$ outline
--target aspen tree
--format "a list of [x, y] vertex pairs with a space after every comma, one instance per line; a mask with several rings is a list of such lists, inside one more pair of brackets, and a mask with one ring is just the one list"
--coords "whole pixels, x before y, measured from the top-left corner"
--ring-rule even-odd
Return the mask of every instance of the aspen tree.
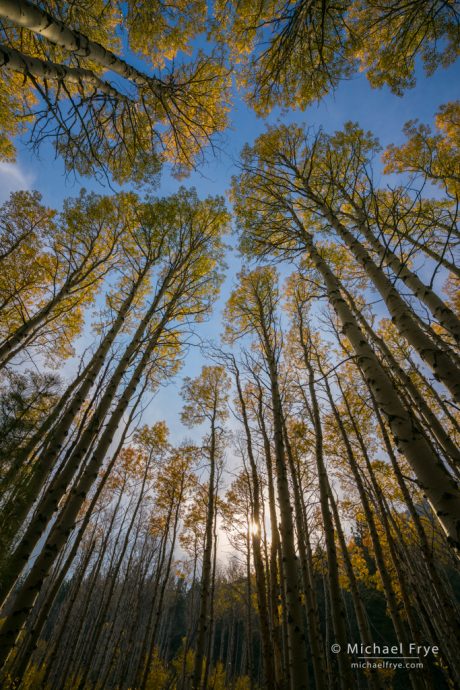
[[287, 640], [289, 672], [291, 687], [299, 690], [306, 688], [308, 673], [306, 654], [306, 639], [303, 620], [301, 618], [301, 589], [299, 579], [298, 559], [295, 546], [292, 509], [288, 481], [288, 470], [285, 445], [283, 438], [283, 419], [278, 367], [280, 352], [280, 332], [277, 326], [276, 306], [279, 300], [276, 288], [276, 275], [273, 269], [261, 268], [249, 273], [243, 272], [240, 277], [240, 285], [232, 294], [227, 304], [226, 319], [228, 334], [231, 339], [236, 339], [246, 334], [254, 334], [268, 370], [272, 407], [277, 488], [280, 511], [280, 534], [283, 563], [283, 576], [287, 610], [284, 615], [288, 632]]
[[170, 577], [175, 548], [178, 535], [180, 512], [188, 495], [194, 484], [195, 475], [191, 474], [191, 467], [197, 455], [197, 448], [184, 445], [172, 450], [169, 458], [159, 477], [156, 487], [156, 505], [171, 516], [167, 523], [171, 533], [169, 551], [165, 566], [159, 591], [155, 596], [149, 622], [149, 642], [147, 646], [147, 656], [143, 674], [139, 686], [142, 690], [147, 687], [148, 677], [158, 639], [160, 619], [163, 613], [164, 600], [166, 587]]
[[[311, 419], [314, 431], [315, 443], [315, 448], [314, 452], [317, 469], [322, 518], [324, 526], [328, 567], [328, 579], [332, 621], [335, 638], [342, 649], [345, 650], [347, 645], [347, 635], [344, 605], [339, 584], [339, 574], [333, 517], [330, 504], [331, 498], [331, 489], [324, 459], [323, 434], [319, 404], [315, 384], [315, 373], [312, 361], [312, 338], [308, 328], [304, 323], [304, 316], [301, 303], [297, 302], [294, 307], [297, 320], [298, 335], [303, 356], [303, 364], [306, 368], [310, 407]], [[345, 688], [352, 683], [348, 657], [343, 653], [338, 660], [341, 686]]]
[[264, 399], [261, 381], [253, 369], [251, 373], [255, 381], [255, 390], [254, 413], [262, 438], [263, 449], [266, 466], [271, 538], [269, 558], [267, 562], [269, 573], [269, 597], [271, 616], [271, 626], [274, 652], [275, 680], [278, 685], [282, 683], [281, 637], [279, 609], [278, 605], [279, 597], [279, 589], [278, 578], [280, 567], [278, 556], [279, 555], [280, 539], [278, 525], [278, 515], [276, 506], [274, 482], [275, 476], [272, 455], [272, 450], [268, 432], [265, 410]]
[[[460, 369], [455, 356], [450, 354], [448, 345], [438, 345], [436, 335], [425, 328], [417, 315], [402, 297], [396, 287], [380, 266], [374, 261], [354, 230], [341, 220], [339, 206], [344, 204], [341, 175], [351, 177], [351, 187], [364, 184], [361, 172], [362, 160], [376, 144], [370, 136], [361, 143], [362, 133], [348, 123], [343, 132], [336, 133], [332, 139], [321, 133], [313, 138], [300, 127], [279, 126], [260, 136], [253, 149], [242, 153], [248, 168], [254, 170], [265, 186], [259, 197], [260, 209], [274, 203], [270, 195], [276, 195], [280, 186], [290, 193], [282, 198], [280, 205], [288, 215], [292, 211], [303, 226], [324, 231], [331, 227], [344, 243], [382, 297], [394, 322], [402, 334], [450, 392], [454, 400], [460, 401], [460, 389], [456, 386], [460, 376]], [[417, 278], [418, 294], [428, 301], [437, 314], [453, 319], [452, 330], [458, 335], [460, 331], [457, 318], [446, 305], [431, 305], [431, 289], [423, 289]], [[357, 156], [353, 156], [353, 145], [364, 150]], [[329, 158], [332, 158], [333, 180], [330, 179]], [[334, 140], [333, 154], [328, 143]], [[411, 272], [406, 270], [405, 277]]]
[[[44, 447], [36, 459], [29, 484], [28, 499], [21, 504], [15, 503], [15, 513], [19, 524], [24, 520], [31, 505], [37, 498], [49, 473], [60, 453], [76, 416], [93, 386], [106, 361], [107, 356], [117, 336], [126, 325], [131, 308], [139, 293], [144, 289], [153, 266], [158, 262], [163, 243], [157, 236], [157, 228], [144, 226], [132, 228], [132, 240], [125, 243], [139, 254], [138, 261], [131, 259], [128, 265], [133, 267], [132, 277], [125, 276], [117, 287], [119, 291], [127, 292], [126, 296], [120, 304], [108, 329], [90, 360], [80, 373], [68, 387], [52, 414], [48, 416], [37, 431], [36, 436], [42, 443]], [[35, 437], [19, 454], [19, 458], [26, 460], [36, 443]], [[161, 214], [161, 202], [157, 207]], [[146, 212], [140, 206], [139, 213]]]
[[250, 528], [252, 546], [256, 578], [258, 605], [263, 651], [263, 657], [265, 684], [268, 690], [272, 688], [275, 681], [267, 607], [267, 598], [264, 568], [261, 547], [261, 541], [262, 521], [260, 501], [261, 491], [258, 470], [253, 447], [252, 433], [250, 428], [247, 408], [241, 380], [241, 376], [239, 368], [233, 356], [230, 361], [235, 380], [241, 416], [246, 438], [247, 453], [251, 471], [252, 493], [252, 514], [251, 518], [252, 524]]
[[[135, 350], [146, 334], [147, 338], [126, 384], [84, 469], [72, 488], [69, 499], [53, 525], [40, 554], [19, 591], [15, 595], [15, 606], [3, 624], [1, 633], [3, 661], [5, 661], [48, 572], [65, 542], [77, 516], [80, 508], [97, 475], [98, 471], [113, 440], [114, 434], [143, 376], [148, 376], [155, 366], [155, 351], [161, 357], [161, 347], [165, 348], [166, 356], [173, 360], [179, 346], [174, 333], [164, 333], [166, 325], [177, 319], [198, 319], [204, 316], [217, 293], [220, 282], [219, 269], [221, 258], [221, 242], [222, 222], [226, 223], [226, 216], [219, 202], [217, 209], [199, 205], [199, 217], [193, 233], [189, 234], [184, 227], [174, 228], [178, 235], [172, 241], [168, 270], [154, 301], [147, 311], [148, 317], [128, 347], [127, 361], [118, 365], [117, 378], [121, 379], [131, 358], [130, 350]], [[85, 455], [88, 433], [85, 432], [73, 452], [73, 459], [79, 464]], [[114, 387], [104, 394], [100, 404], [101, 412], [96, 412], [95, 418], [104, 417], [113, 399]], [[52, 495], [47, 497], [48, 503], [47, 513], [43, 513], [42, 530], [50, 519], [56, 507]], [[69, 471], [62, 473], [55, 490], [62, 496], [67, 484]], [[160, 313], [156, 314], [164, 298], [165, 302]], [[148, 322], [155, 316], [152, 324]]]
[[414, 6], [371, 0], [318, 4], [305, 0], [301, 0], [292, 6], [279, 2], [262, 1], [255, 5], [249, 1], [220, 0], [216, 3], [215, 34], [230, 47], [232, 57], [242, 63], [239, 76], [249, 102], [257, 112], [266, 115], [276, 106], [303, 109], [334, 91], [342, 79], [348, 79], [355, 71], [364, 72], [371, 86], [377, 88], [386, 85], [398, 96], [415, 84], [415, 58], [421, 58], [427, 74], [431, 74], [439, 67], [453, 63], [456, 58], [459, 32], [457, 8], [442, 2]]
[[359, 308], [351, 292], [344, 287], [344, 294], [359, 323], [374, 345], [382, 354], [387, 364], [388, 371], [393, 373], [400, 382], [412, 400], [412, 408], [417, 415], [421, 417], [425, 425], [435, 437], [440, 447], [453, 463], [458, 465], [460, 461], [460, 451], [427, 401], [411, 377], [401, 365], [392, 349], [388, 345], [385, 339], [379, 335]]
[[[415, 419], [403, 405], [391, 381], [362, 332], [357, 321], [342, 295], [341, 283], [315, 245], [313, 236], [304, 225], [289, 197], [282, 192], [283, 178], [279, 179], [274, 175], [268, 184], [267, 172], [258, 160], [257, 152], [246, 149], [244, 156], [244, 170], [239, 179], [235, 180], [234, 192], [242, 235], [242, 248], [264, 254], [287, 255], [302, 252], [309, 256], [322, 281], [330, 303], [340, 319], [344, 334], [350, 342], [378, 403], [379, 407], [387, 418], [398, 446], [408, 459], [445, 531], [451, 545], [457, 550], [459, 545], [460, 495], [456, 483], [445, 469], [439, 458], [427, 442]], [[275, 213], [277, 217], [267, 218], [268, 209]], [[248, 202], [244, 209], [242, 203], [243, 197]]]
[[[49, 6], [47, 11], [38, 4], [23, 0], [18, 3], [2, 0], [0, 9], [6, 40], [0, 51], [0, 64], [15, 92], [10, 73], [24, 75], [28, 93], [21, 99], [10, 98], [6, 105], [7, 123], [3, 137], [8, 141], [9, 132], [16, 133], [24, 116], [34, 123], [30, 134], [37, 146], [43, 137], [51, 136], [68, 170], [88, 174], [101, 172], [112, 175], [119, 181], [150, 178], [158, 173], [161, 158], [169, 159], [178, 169], [189, 168], [213, 135], [225, 129], [228, 94], [228, 74], [219, 57], [200, 54], [193, 62], [183, 63], [170, 71], [169, 78], [163, 78], [156, 72], [146, 72], [127, 62], [120, 53], [122, 42], [117, 34], [121, 30], [128, 46], [151, 61], [155, 67], [163, 66], [165, 59], [175, 57], [180, 50], [187, 50], [190, 42], [203, 27], [204, 8], [200, 1], [187, 6], [192, 16], [179, 19], [176, 11], [157, 4], [143, 5], [141, 12], [137, 4], [97, 3], [93, 6], [93, 23], [83, 3], [60, 7]], [[106, 71], [115, 72], [122, 82], [119, 87], [103, 77]], [[8, 142], [7, 152], [12, 157], [12, 144]], [[25, 42], [17, 39], [18, 34], [27, 36]]]
[[35, 647], [55, 598], [73, 562], [102, 493], [118, 460], [137, 408], [140, 402], [146, 386], [144, 385], [132, 407], [126, 424], [117, 447], [104, 471], [88, 506], [85, 511], [84, 517], [76, 535], [69, 553], [64, 563], [59, 569], [58, 575], [50, 584], [50, 591], [47, 591], [45, 601], [41, 603], [40, 610], [32, 628], [28, 630], [25, 638], [22, 642], [19, 656], [21, 665], [18, 665], [18, 658], [14, 659], [14, 674], [20, 678], [24, 675], [31, 653]]
[[[182, 190], [178, 195], [159, 205], [164, 213], [163, 226], [155, 225], [152, 239], [154, 257], [161, 253], [161, 262], [156, 266], [158, 283], [153, 285], [154, 293], [108, 383], [101, 399], [78, 443], [71, 451], [61, 471], [55, 475], [37, 507], [35, 521], [30, 524], [11, 557], [8, 567], [5, 591], [9, 589], [27, 561], [32, 549], [39, 539], [82, 460], [88, 451], [88, 444], [98, 436], [99, 428], [115, 398], [119, 386], [146, 336], [150, 338], [150, 343], [136, 364], [138, 372], [143, 372], [167, 324], [174, 319], [184, 320], [189, 313], [191, 319], [200, 319], [205, 314], [211, 300], [217, 291], [220, 279], [217, 267], [221, 259], [220, 233], [226, 225], [227, 217], [219, 199], [199, 202], [195, 193]], [[130, 399], [130, 392], [139, 382], [139, 374], [133, 372], [129, 386], [121, 394], [116, 415], [111, 417], [114, 427], [118, 424], [117, 417], [122, 415]], [[69, 425], [69, 417], [63, 419], [62, 426], [56, 432], [57, 445], [49, 449], [51, 460], [56, 458]], [[105, 444], [111, 440], [111, 432], [105, 428]], [[81, 402], [78, 398], [71, 410], [72, 414]], [[215, 251], [214, 256], [210, 251], [213, 242]], [[99, 366], [101, 360], [97, 359], [94, 366]], [[89, 383], [93, 381], [90, 370]], [[106, 342], [100, 347], [105, 349]]]
[[182, 414], [182, 418], [186, 424], [191, 426], [205, 422], [209, 425], [209, 435], [206, 441], [207, 451], [206, 455], [209, 462], [208, 496], [206, 514], [205, 543], [203, 557], [200, 592], [199, 619], [193, 672], [191, 682], [193, 690], [200, 690], [202, 686], [203, 663], [204, 659], [206, 639], [210, 632], [210, 596], [214, 525], [215, 519], [215, 506], [217, 499], [217, 483], [219, 458], [223, 451], [223, 430], [220, 425], [227, 419], [228, 380], [225, 371], [221, 366], [203, 367], [200, 377], [193, 380], [189, 379], [185, 380], [182, 393], [185, 403]]
[[[104, 278], [116, 264], [119, 241], [123, 228], [117, 203], [109, 197], [102, 197], [81, 192], [80, 198], [65, 200], [62, 214], [42, 232], [43, 238], [38, 254], [33, 260], [42, 276], [37, 295], [28, 287], [29, 296], [22, 294], [21, 289], [10, 301], [4, 320], [9, 329], [0, 343], [0, 367], [2, 368], [25, 347], [46, 337], [48, 329], [59, 338], [54, 343], [56, 355], [60, 338], [59, 329], [63, 327], [69, 340], [81, 329], [82, 310], [94, 297]], [[18, 270], [12, 263], [21, 262], [20, 272], [24, 271], [21, 264], [25, 257], [15, 251], [10, 256], [5, 271]], [[28, 310], [22, 301], [25, 296]], [[25, 266], [26, 274], [31, 269]]]

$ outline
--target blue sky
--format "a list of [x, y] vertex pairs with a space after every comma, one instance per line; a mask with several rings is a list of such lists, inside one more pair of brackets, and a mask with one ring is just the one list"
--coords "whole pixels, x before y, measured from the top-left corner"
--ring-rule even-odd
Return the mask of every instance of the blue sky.
[[[158, 191], [159, 196], [173, 193], [180, 184], [196, 187], [200, 195], [217, 194], [225, 195], [232, 175], [236, 172], [235, 162], [244, 143], [251, 142], [264, 130], [266, 121], [272, 124], [279, 120], [303, 122], [316, 127], [322, 126], [326, 131], [338, 129], [348, 120], [357, 121], [363, 128], [372, 130], [384, 144], [403, 142], [402, 127], [407, 120], [417, 118], [421, 121], [431, 123], [440, 105], [457, 97], [459, 91], [454, 87], [460, 83], [460, 62], [446, 70], [438, 70], [433, 77], [428, 78], [418, 69], [417, 85], [401, 98], [393, 95], [387, 87], [377, 90], [370, 88], [364, 74], [359, 74], [341, 84], [337, 91], [304, 112], [299, 111], [284, 113], [276, 111], [265, 121], [255, 115], [236, 94], [231, 117], [231, 125], [224, 137], [216, 156], [209, 155], [206, 164], [184, 181], [178, 182], [164, 169]], [[39, 157], [32, 154], [24, 144], [18, 143], [18, 161], [15, 165], [0, 164], [0, 201], [4, 200], [11, 190], [23, 188], [36, 189], [41, 193], [46, 204], [59, 208], [64, 197], [76, 195], [81, 186], [103, 193], [110, 191], [94, 180], [86, 179], [75, 180], [72, 176], [65, 176], [62, 161], [54, 158], [52, 148], [42, 148]], [[146, 413], [145, 420], [151, 422], [165, 418], [173, 433], [173, 439], [178, 440], [191, 433], [180, 425], [179, 418], [181, 403], [178, 393], [184, 375], [197, 376], [203, 363], [203, 358], [198, 349], [192, 349], [187, 356], [184, 367], [175, 382], [160, 391]], [[221, 312], [235, 279], [239, 264], [238, 257], [230, 252], [228, 259], [229, 271], [222, 291], [222, 295], [209, 322], [199, 327], [200, 337], [217, 339], [221, 329]]]

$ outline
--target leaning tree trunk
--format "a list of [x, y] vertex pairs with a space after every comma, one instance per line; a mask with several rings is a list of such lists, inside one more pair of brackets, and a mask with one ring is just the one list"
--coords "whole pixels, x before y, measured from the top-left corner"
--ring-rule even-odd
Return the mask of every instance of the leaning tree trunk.
[[[409, 597], [407, 579], [405, 574], [401, 567], [401, 563], [395, 548], [394, 538], [390, 526], [388, 517], [389, 511], [387, 504], [382, 498], [382, 490], [376, 479], [363, 437], [359, 428], [347, 397], [340, 381], [338, 383], [351, 425], [363, 458], [371, 484], [372, 490], [371, 495], [375, 510], [383, 529], [391, 562], [394, 568], [397, 582], [399, 586], [401, 599], [402, 600], [409, 628], [411, 634], [410, 639], [419, 645], [422, 642], [418, 634], [418, 627], [414, 620], [413, 607]], [[412, 683], [414, 688], [425, 685], [420, 680], [418, 674], [410, 673]]]
[[[29, 526], [8, 562], [8, 566], [4, 578], [4, 591], [6, 596], [27, 562], [32, 552], [45, 530], [78, 467], [86, 454], [91, 443], [98, 433], [100, 425], [108, 412], [124, 375], [141, 343], [146, 329], [158, 308], [160, 300], [169, 282], [165, 280], [137, 329], [130, 343], [127, 347], [110, 380], [99, 404], [82, 436], [66, 461], [64, 467], [56, 473], [43, 497], [38, 504], [34, 520]], [[49, 461], [49, 457], [55, 459], [60, 450], [59, 440], [63, 441], [67, 433], [70, 416], [69, 412], [69, 418], [62, 419], [62, 425], [57, 429], [53, 447], [49, 449], [50, 456], [45, 456], [44, 460]], [[173, 300], [168, 306], [168, 313], [172, 310]]]
[[194, 666], [192, 676], [192, 690], [201, 690], [202, 684], [203, 662], [204, 658], [206, 637], [209, 627], [209, 601], [211, 578], [213, 537], [213, 527], [215, 515], [215, 511], [214, 506], [216, 498], [215, 476], [216, 474], [216, 430], [215, 426], [216, 420], [214, 415], [211, 420], [210, 443], [210, 470], [205, 532], [205, 547], [203, 555], [200, 602], [198, 626], [197, 641], [195, 652]]
[[31, 78], [63, 82], [77, 86], [82, 91], [89, 86], [116, 101], [129, 102], [129, 98], [95, 75], [91, 70], [82, 68], [74, 68], [29, 56], [13, 48], [0, 44], [0, 67], [5, 67], [22, 74], [27, 78]]
[[[329, 503], [332, 497], [327, 473], [324, 461], [323, 442], [323, 436], [320, 412], [315, 386], [315, 373], [308, 354], [306, 343], [303, 343], [304, 361], [308, 374], [308, 385], [310, 396], [312, 412], [312, 418], [315, 435], [315, 457], [317, 469], [321, 509], [326, 545], [327, 567], [327, 575], [331, 606], [331, 614], [335, 639], [339, 644], [342, 650], [347, 650], [347, 634], [345, 612], [339, 581], [339, 574], [334, 525]], [[347, 654], [344, 652], [338, 655], [339, 677], [340, 686], [345, 690], [353, 685], [353, 679], [350, 669], [350, 660]]]
[[295, 547], [293, 518], [283, 437], [283, 417], [282, 408], [275, 357], [269, 338], [265, 336], [265, 350], [270, 378], [270, 382], [274, 432], [274, 443], [278, 497], [280, 509], [280, 530], [282, 557], [282, 573], [286, 605], [284, 620], [287, 626], [288, 669], [292, 690], [308, 690], [308, 675], [307, 642], [302, 614], [302, 607], [298, 606], [301, 598], [299, 583], [300, 569]]
[[460, 278], [460, 267], [447, 259], [446, 257], [432, 249], [426, 242], [419, 242], [409, 235], [405, 235], [397, 230], [395, 231], [404, 239], [405, 239], [415, 247], [421, 250], [437, 263], [445, 267], [449, 272], [453, 273], [456, 277]]
[[21, 679], [26, 671], [29, 660], [36, 647], [39, 637], [56, 597], [67, 574], [75, 558], [83, 537], [98, 501], [119, 455], [124, 443], [133, 418], [145, 387], [145, 385], [136, 402], [133, 406], [117, 447], [95, 491], [78, 531], [66, 560], [52, 584], [50, 589], [32, 626], [27, 632], [20, 650], [20, 658], [14, 660], [14, 676]]
[[321, 690], [327, 687], [327, 676], [322, 649], [322, 639], [315, 592], [314, 587], [314, 578], [312, 572], [312, 560], [309, 556], [306, 543], [309, 538], [309, 527], [306, 521], [306, 513], [297, 468], [289, 441], [286, 427], [284, 424], [284, 431], [287, 457], [289, 462], [294, 498], [297, 537], [305, 599], [308, 630], [316, 690]]
[[460, 320], [451, 309], [429, 286], [424, 284], [416, 274], [408, 268], [407, 262], [402, 262], [396, 254], [392, 251], [388, 245], [383, 245], [375, 236], [369, 226], [366, 218], [360, 209], [353, 205], [357, 214], [358, 227], [364, 237], [383, 264], [391, 268], [395, 276], [411, 289], [415, 296], [427, 307], [443, 328], [450, 332], [458, 344], [460, 344]]
[[[127, 527], [120, 552], [117, 557], [117, 561], [115, 566], [110, 572], [110, 584], [108, 592], [105, 598], [105, 603], [100, 612], [98, 617], [98, 621], [95, 621], [96, 629], [92, 638], [89, 650], [89, 655], [91, 659], [98, 647], [100, 638], [102, 634], [104, 625], [104, 620], [109, 608], [123, 560], [127, 551], [131, 537], [131, 531], [133, 527], [145, 495], [145, 488], [152, 459], [150, 455], [145, 464], [141, 486], [138, 497]], [[83, 690], [86, 684], [87, 679], [91, 670], [89, 664], [85, 669], [81, 676], [77, 690]]]
[[358, 321], [373, 342], [381, 352], [386, 360], [393, 375], [397, 377], [412, 400], [416, 410], [421, 416], [427, 428], [434, 436], [441, 449], [450, 460], [460, 468], [460, 450], [442, 424], [436, 415], [431, 409], [426, 400], [412, 379], [401, 366], [383, 338], [380, 338], [357, 307], [356, 303], [350, 292], [344, 288], [344, 293]]
[[[373, 637], [371, 632], [366, 610], [361, 596], [359, 590], [346, 542], [336, 501], [331, 491], [330, 494], [330, 503], [333, 514], [346, 573], [348, 579], [354, 607], [358, 628], [362, 643], [367, 646], [372, 646], [373, 642]], [[369, 682], [372, 690], [384, 690], [377, 669], [371, 669]]]
[[[460, 403], [460, 370], [449, 355], [445, 351], [438, 348], [432, 338], [420, 328], [416, 317], [382, 269], [376, 265], [363, 245], [336, 217], [324, 203], [314, 197], [315, 201], [326, 219], [336, 231], [357, 261], [362, 267], [371, 281], [382, 297], [395, 324], [402, 335], [450, 392], [455, 400]], [[305, 237], [308, 233], [304, 229]]]
[[382, 582], [385, 597], [392, 622], [399, 642], [406, 648], [408, 642], [406, 630], [400, 615], [398, 605], [386, 563], [375, 520], [362, 478], [359, 466], [341, 416], [333, 399], [328, 380], [325, 378], [326, 389], [333, 413], [345, 447], [349, 466], [352, 472], [364, 512], [372, 543], [376, 565]]
[[[434, 599], [437, 613], [442, 619], [444, 624], [449, 631], [447, 635], [448, 639], [456, 640], [460, 638], [460, 626], [457, 616], [450, 616], [449, 612], [456, 607], [447, 591], [434, 562], [433, 553], [419, 515], [414, 504], [391, 444], [384, 421], [376, 404], [374, 397], [371, 392], [371, 398], [386, 450], [405, 502], [418, 536], [419, 546], [423, 556], [428, 574], [429, 589]], [[460, 682], [460, 672], [457, 672], [459, 684]]]
[[162, 575], [162, 582], [157, 595], [157, 592], [153, 603], [155, 612], [153, 619], [150, 633], [150, 637], [144, 673], [139, 686], [139, 690], [145, 690], [147, 683], [150, 670], [154, 655], [160, 621], [163, 611], [164, 596], [171, 571], [177, 537], [178, 526], [180, 517], [179, 512], [182, 505], [184, 489], [183, 480], [181, 486], [179, 487], [178, 496], [173, 496], [171, 502], [171, 509], [175, 500], [174, 517], [172, 524], [172, 535], [168, 558], [166, 562], [165, 572]]
[[279, 535], [277, 515], [275, 502], [274, 473], [270, 443], [265, 423], [262, 396], [262, 390], [258, 381], [258, 404], [257, 417], [262, 437], [267, 474], [268, 496], [271, 535], [270, 546], [270, 555], [268, 567], [269, 573], [269, 607], [271, 623], [271, 635], [273, 647], [273, 655], [275, 678], [275, 684], [277, 688], [281, 687], [283, 680], [283, 668], [281, 650], [281, 639], [280, 620], [278, 608], [278, 559]]
[[45, 38], [52, 43], [61, 47], [79, 57], [83, 57], [97, 63], [108, 70], [116, 73], [137, 85], [156, 84], [158, 89], [162, 86], [160, 81], [141, 72], [128, 64], [122, 59], [96, 42], [91, 40], [78, 31], [69, 27], [64, 23], [36, 5], [26, 0], [0, 0], [0, 16]]
[[[146, 271], [142, 271], [122, 304], [115, 320], [110, 329], [102, 340], [92, 358], [82, 373], [83, 381], [74, 396], [68, 401], [74, 383], [66, 391], [67, 400], [63, 396], [58, 407], [65, 407], [65, 411], [58, 423], [45, 435], [49, 428], [49, 420], [56, 416], [55, 410], [43, 424], [39, 431], [43, 442], [44, 450], [37, 459], [32, 470], [31, 489], [27, 496], [28, 500], [19, 505], [15, 505], [15, 518], [20, 525], [25, 519], [30, 509], [42, 490], [44, 483], [61, 451], [66, 438], [77, 414], [81, 408], [96, 380], [104, 364], [107, 355], [116, 338], [124, 324], [130, 308], [145, 278]], [[20, 563], [24, 562], [24, 555], [17, 551], [15, 555]], [[12, 566], [11, 571], [11, 578], [17, 577], [17, 570]], [[24, 449], [23, 459], [27, 460], [27, 449]]]
[[[89, 585], [85, 590], [85, 604], [81, 611], [80, 623], [78, 627], [68, 625], [76, 603], [82, 581], [79, 582], [78, 586], [74, 591], [61, 622], [58, 628], [54, 646], [50, 655], [46, 662], [46, 670], [42, 682], [42, 688], [47, 688], [47, 680], [54, 671], [54, 667], [59, 658], [59, 652], [63, 641], [63, 637], [71, 632], [73, 633], [72, 639], [71, 650], [65, 657], [65, 664], [59, 668], [61, 682], [65, 686], [65, 680], [72, 666], [84, 622], [93, 590], [96, 584], [113, 526], [118, 515], [118, 511], [122, 500], [122, 491], [125, 485], [122, 485], [117, 502], [115, 506], [99, 552], [97, 560], [91, 574]], [[71, 640], [66, 640], [67, 645]]]
[[137, 387], [162, 332], [173, 303], [171, 302], [165, 315], [153, 334], [124, 391], [108, 423], [90, 460], [83, 471], [79, 481], [73, 489], [63, 510], [54, 524], [40, 554], [37, 558], [23, 584], [15, 597], [14, 604], [10, 613], [4, 620], [0, 634], [0, 663], [4, 663], [8, 655], [15, 645], [16, 640], [31, 609], [46, 577], [73, 528], [79, 511], [93, 483], [97, 477], [99, 469], [110, 446], [117, 428]]
[[342, 324], [344, 334], [350, 342], [357, 356], [358, 362], [381, 410], [387, 418], [398, 448], [405, 454], [446, 534], [449, 542], [458, 552], [460, 548], [460, 492], [456, 483], [445, 469], [442, 463], [427, 442], [416, 421], [403, 405], [389, 378], [361, 330], [351, 310], [342, 296], [340, 282], [316, 249], [311, 234], [304, 229], [304, 243], [313, 263], [323, 279], [330, 303], [336, 312]]

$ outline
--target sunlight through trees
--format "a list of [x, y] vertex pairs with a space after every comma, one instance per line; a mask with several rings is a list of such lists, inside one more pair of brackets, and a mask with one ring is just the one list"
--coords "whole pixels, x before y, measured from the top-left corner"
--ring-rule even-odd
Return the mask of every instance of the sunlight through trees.
[[[0, 0], [0, 161], [30, 160], [51, 152], [78, 189], [59, 203], [40, 190], [13, 190], [0, 207], [0, 685], [7, 690], [406, 690], [460, 688], [460, 300], [459, 296], [460, 104], [452, 99], [436, 106], [433, 122], [421, 122], [417, 111], [391, 142], [353, 120], [328, 128], [304, 110], [344, 88], [362, 72], [369, 89], [384, 88], [389, 99], [405, 96], [421, 74], [436, 79], [459, 55], [460, 12], [455, 2], [352, 2], [192, 0], [116, 2]], [[248, 141], [224, 173], [227, 197], [209, 193], [206, 161], [220, 150], [241, 102], [267, 122]], [[202, 176], [193, 187], [182, 179], [193, 172]]]

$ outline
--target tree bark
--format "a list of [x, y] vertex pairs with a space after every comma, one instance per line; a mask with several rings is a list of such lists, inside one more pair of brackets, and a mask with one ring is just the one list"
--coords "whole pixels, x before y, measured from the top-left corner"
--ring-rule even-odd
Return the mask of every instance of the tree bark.
[[445, 351], [438, 348], [432, 338], [420, 328], [418, 322], [409, 306], [405, 303], [397, 290], [380, 267], [376, 265], [364, 247], [359, 241], [336, 217], [324, 203], [313, 195], [312, 197], [317, 204], [326, 219], [341, 237], [355, 258], [362, 267], [384, 300], [390, 314], [399, 331], [418, 353], [423, 360], [432, 370], [435, 375], [446, 387], [450, 392], [454, 400], [460, 403], [460, 370], [451, 358]]
[[[56, 475], [39, 503], [34, 520], [28, 527], [20, 542], [9, 560], [4, 590], [6, 594], [19, 576], [30, 555], [43, 533], [50, 519], [58, 507], [60, 501], [66, 490], [68, 485], [85, 455], [92, 440], [96, 437], [100, 426], [110, 408], [119, 385], [133, 357], [140, 345], [146, 328], [158, 309], [159, 303], [168, 285], [169, 280], [165, 279], [138, 327], [132, 339], [119, 362], [103, 396], [82, 436], [66, 461], [64, 467]], [[61, 450], [61, 446], [71, 422], [71, 412], [83, 403], [83, 399], [77, 398], [71, 411], [56, 431], [53, 447], [49, 449], [51, 460], [55, 459]], [[95, 368], [104, 360], [95, 360]], [[173, 300], [167, 308], [167, 314], [172, 308]], [[90, 373], [90, 380], [87, 384], [92, 382], [93, 378]], [[105, 349], [106, 342], [101, 347]]]
[[159, 80], [148, 76], [131, 66], [112, 52], [106, 49], [100, 44], [88, 38], [77, 30], [72, 29], [46, 11], [27, 0], [0, 0], [0, 15], [16, 24], [42, 36], [52, 43], [61, 47], [77, 56], [87, 58], [97, 63], [108, 70], [114, 72], [137, 85], [160, 84]]
[[120, 399], [105, 429], [93, 454], [76, 486], [72, 490], [66, 505], [53, 526], [40, 554], [16, 596], [12, 611], [5, 619], [0, 634], [0, 662], [3, 663], [14, 646], [17, 637], [31, 609], [44, 581], [60, 550], [65, 543], [74, 526], [75, 520], [89, 490], [97, 475], [106, 453], [112, 443], [114, 434], [146, 368], [151, 355], [154, 350], [174, 304], [170, 302], [161, 322], [155, 330]]
[[211, 420], [209, 461], [210, 469], [205, 534], [205, 546], [203, 556], [200, 603], [197, 639], [193, 672], [192, 677], [192, 690], [200, 690], [202, 686], [202, 678], [206, 636], [209, 631], [209, 602], [212, 560], [213, 528], [215, 513], [214, 507], [216, 496], [215, 478], [216, 474], [216, 414], [215, 409]]
[[344, 334], [349, 340], [356, 354], [358, 363], [362, 369], [375, 397], [380, 409], [388, 420], [398, 448], [405, 454], [446, 534], [448, 541], [456, 550], [460, 550], [460, 493], [456, 483], [446, 471], [440, 459], [435, 455], [422, 434], [415, 420], [403, 406], [390, 380], [363, 334], [353, 314], [341, 294], [341, 284], [315, 247], [312, 236], [304, 230], [305, 247], [319, 273], [323, 278], [328, 297], [342, 324]]
[[0, 44], [0, 67], [5, 67], [22, 74], [27, 78], [35, 78], [73, 84], [83, 91], [89, 86], [114, 100], [124, 102], [131, 102], [129, 98], [106, 82], [99, 78], [90, 69], [74, 68], [33, 57], [24, 54], [13, 48]]

